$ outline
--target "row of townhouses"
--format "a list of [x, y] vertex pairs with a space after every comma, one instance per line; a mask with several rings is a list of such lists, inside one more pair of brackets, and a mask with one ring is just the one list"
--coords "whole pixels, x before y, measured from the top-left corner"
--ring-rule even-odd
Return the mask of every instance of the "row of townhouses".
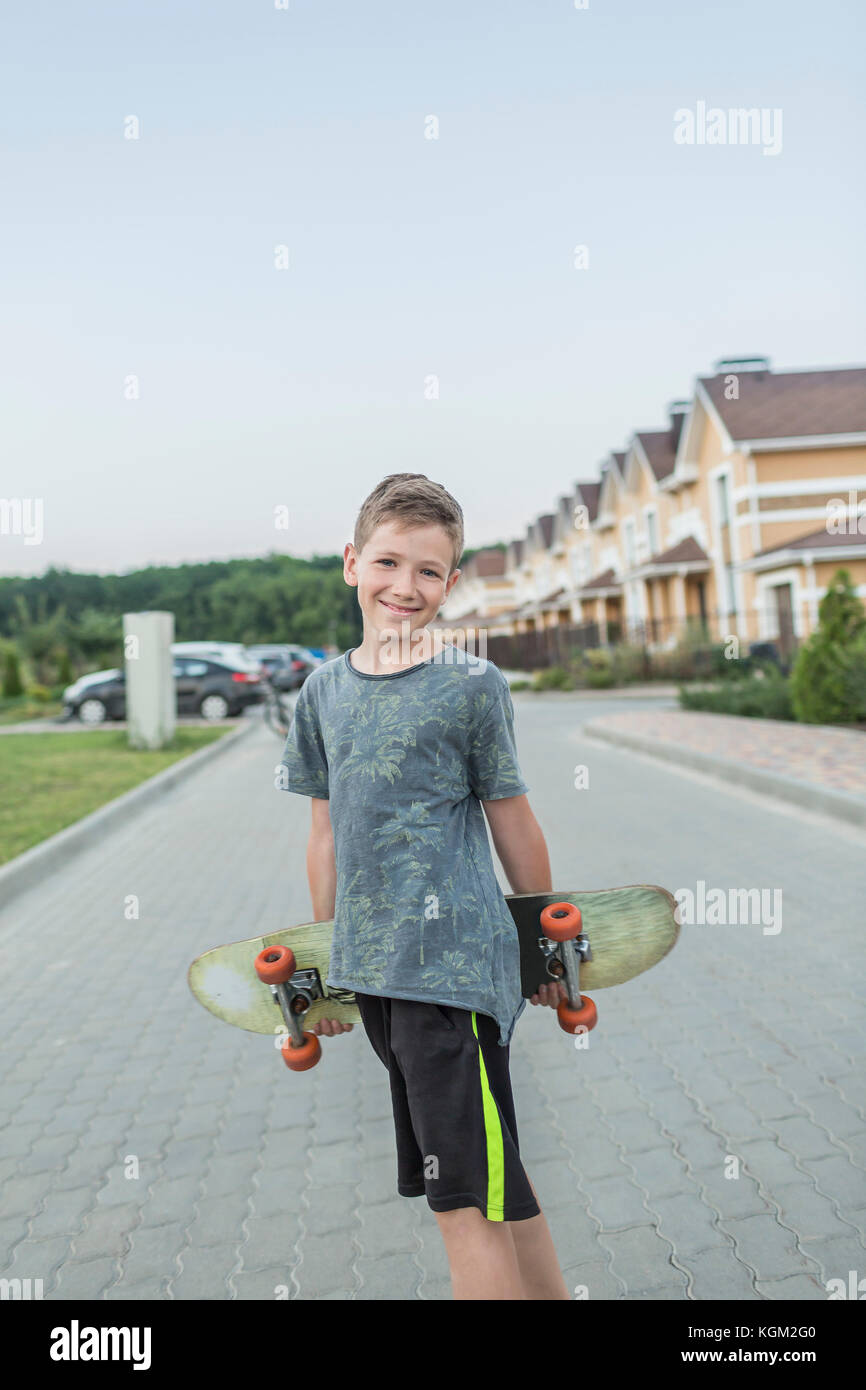
[[600, 644], [636, 640], [658, 648], [672, 647], [697, 628], [718, 641], [734, 634], [744, 642], [774, 642], [784, 650], [814, 629], [821, 597], [837, 568], [846, 567], [859, 594], [866, 600], [866, 367], [773, 372], [766, 358], [720, 360], [712, 375], [696, 378], [691, 399], [670, 405], [666, 428], [633, 432], [623, 452], [613, 452], [603, 461], [597, 480], [580, 482], [503, 550], [481, 550], [469, 559], [439, 619], [452, 629], [483, 627], [491, 635], [512, 635], [562, 624], [590, 624]]

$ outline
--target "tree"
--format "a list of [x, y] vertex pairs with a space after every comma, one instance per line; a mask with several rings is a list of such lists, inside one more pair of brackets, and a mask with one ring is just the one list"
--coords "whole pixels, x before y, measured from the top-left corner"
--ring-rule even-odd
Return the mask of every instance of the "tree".
[[863, 659], [863, 636], [866, 631], [866, 612], [852, 585], [848, 571], [838, 570], [819, 606], [819, 626], [799, 650], [791, 679], [792, 700], [795, 716], [799, 721], [813, 723], [851, 723], [861, 717], [859, 664]]

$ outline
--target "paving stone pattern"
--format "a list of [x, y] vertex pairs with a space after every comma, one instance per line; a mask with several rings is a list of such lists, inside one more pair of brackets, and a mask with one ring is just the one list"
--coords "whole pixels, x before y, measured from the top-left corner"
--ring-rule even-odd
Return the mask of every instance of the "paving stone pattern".
[[685, 711], [648, 709], [605, 715], [601, 721], [606, 727], [650, 738], [661, 744], [672, 744], [818, 786], [866, 797], [866, 733], [860, 730]]
[[[0, 1276], [40, 1279], [50, 1299], [450, 1299], [450, 1280], [438, 1228], [426, 1202], [398, 1196], [388, 1078], [361, 1030], [323, 1042], [323, 1062], [303, 1076], [289, 1074], [270, 1039], [222, 1026], [194, 1002], [185, 981], [188, 962], [206, 948], [310, 915], [304, 864], [309, 804], [272, 787], [280, 744], [264, 727], [0, 912], [6, 1065], [0, 1087]], [[815, 843], [816, 832], [725, 799], [708, 807], [706, 789], [580, 738], [586, 706], [518, 700], [518, 737], [532, 805], [547, 833], [557, 887], [654, 880], [673, 886], [687, 865], [753, 873], [749, 858], [761, 823], [769, 862], [804, 866], [806, 842], [837, 890], [811, 900], [798, 879], [785, 930], [771, 939], [752, 927], [733, 937], [685, 928], [674, 954], [648, 975], [597, 997], [600, 1024], [580, 1052], [547, 1009], [528, 1007], [512, 1045], [512, 1068], [522, 1153], [549, 1221], [568, 1285], [592, 1299], [821, 1299], [827, 1278], [866, 1273], [866, 1103], [862, 1065], [862, 880], [842, 883], [856, 841]], [[819, 903], [835, 903], [832, 942], [807, 962], [805, 950]], [[581, 757], [591, 766], [593, 793], [574, 792], [570, 768]], [[712, 825], [731, 828], [708, 859]]]

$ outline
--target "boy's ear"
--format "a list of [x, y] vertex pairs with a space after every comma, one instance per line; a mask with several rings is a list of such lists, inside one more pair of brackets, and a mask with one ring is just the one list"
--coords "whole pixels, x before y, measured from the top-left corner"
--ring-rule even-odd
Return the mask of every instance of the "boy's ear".
[[357, 586], [357, 555], [353, 543], [346, 543], [344, 550], [344, 580], [351, 585]]

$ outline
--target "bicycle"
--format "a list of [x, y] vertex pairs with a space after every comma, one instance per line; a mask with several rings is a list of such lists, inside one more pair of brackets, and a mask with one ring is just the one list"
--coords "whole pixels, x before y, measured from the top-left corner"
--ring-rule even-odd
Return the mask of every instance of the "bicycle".
[[291, 706], [282, 698], [269, 679], [263, 682], [266, 695], [264, 710], [265, 721], [270, 729], [284, 739], [287, 735], [294, 716]]

